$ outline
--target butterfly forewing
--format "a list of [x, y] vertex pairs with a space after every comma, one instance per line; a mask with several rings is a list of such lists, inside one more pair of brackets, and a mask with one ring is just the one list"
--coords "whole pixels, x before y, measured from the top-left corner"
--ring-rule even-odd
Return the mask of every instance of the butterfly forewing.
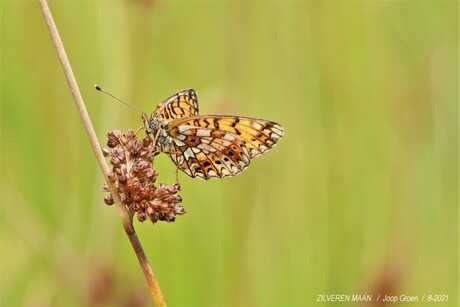
[[196, 92], [192, 89], [185, 89], [171, 96], [158, 105], [157, 109], [152, 115], [152, 117], [160, 118], [165, 120], [169, 122], [175, 119], [191, 117], [192, 116], [198, 115], [198, 104]]

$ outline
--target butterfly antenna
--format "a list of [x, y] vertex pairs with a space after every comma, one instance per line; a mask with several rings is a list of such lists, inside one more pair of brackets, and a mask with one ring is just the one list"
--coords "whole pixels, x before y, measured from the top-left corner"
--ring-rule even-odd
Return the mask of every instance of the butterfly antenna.
[[138, 108], [128, 103], [127, 103], [120, 99], [116, 97], [107, 91], [103, 89], [99, 86], [95, 84], [94, 86], [96, 90], [97, 90], [108, 95], [121, 103], [131, 108], [132, 109], [137, 111], [145, 115], [145, 113]]

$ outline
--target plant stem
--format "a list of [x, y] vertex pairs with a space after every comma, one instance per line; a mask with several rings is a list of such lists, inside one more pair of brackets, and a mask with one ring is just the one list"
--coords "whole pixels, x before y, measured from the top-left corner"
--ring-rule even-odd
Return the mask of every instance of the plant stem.
[[132, 220], [126, 207], [121, 201], [115, 184], [109, 180], [108, 175], [110, 171], [103, 155], [98, 141], [78, 86], [69, 61], [47, 2], [46, 0], [39, 0], [45, 20], [47, 24], [69, 85], [77, 108], [80, 115], [94, 154], [97, 160], [108, 186], [119, 213], [121, 219], [126, 233], [132, 245], [151, 291], [152, 296], [157, 306], [167, 306], [158, 283], [146, 257], [141, 244], [133, 227]]

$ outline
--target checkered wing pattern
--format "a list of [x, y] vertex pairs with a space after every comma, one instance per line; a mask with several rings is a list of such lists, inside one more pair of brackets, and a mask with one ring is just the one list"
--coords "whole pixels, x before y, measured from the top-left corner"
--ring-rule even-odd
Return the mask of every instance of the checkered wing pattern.
[[[160, 103], [157, 109], [152, 115], [150, 119], [153, 124], [147, 127], [159, 127], [157, 131], [158, 139], [158, 148], [168, 154], [179, 169], [191, 177], [198, 177], [203, 179], [218, 178], [233, 176], [243, 171], [249, 164], [252, 158], [259, 156], [274, 146], [284, 133], [283, 127], [275, 122], [261, 119], [240, 116], [212, 115], [199, 116], [197, 97], [195, 91], [188, 89], [179, 92]], [[162, 122], [161, 125], [154, 124]]]
[[159, 118], [165, 120], [169, 122], [175, 119], [184, 118], [197, 115], [199, 110], [197, 96], [196, 92], [192, 89], [186, 89], [181, 91], [180, 91], [166, 99], [158, 105], [156, 111], [150, 116], [153, 118]]

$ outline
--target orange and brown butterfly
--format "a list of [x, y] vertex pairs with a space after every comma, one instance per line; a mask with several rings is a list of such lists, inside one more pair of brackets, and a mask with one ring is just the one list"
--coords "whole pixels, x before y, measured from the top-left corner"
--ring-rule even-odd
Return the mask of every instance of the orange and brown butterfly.
[[177, 166], [182, 171], [191, 177], [199, 177], [206, 180], [214, 177], [221, 178], [236, 175], [245, 169], [253, 158], [262, 154], [274, 146], [284, 133], [283, 127], [275, 122], [261, 119], [240, 116], [220, 115], [199, 115], [197, 95], [193, 89], [186, 89], [176, 93], [159, 104], [156, 110], [149, 116], [142, 113], [143, 124], [147, 133], [154, 136], [157, 151], [166, 153]]

